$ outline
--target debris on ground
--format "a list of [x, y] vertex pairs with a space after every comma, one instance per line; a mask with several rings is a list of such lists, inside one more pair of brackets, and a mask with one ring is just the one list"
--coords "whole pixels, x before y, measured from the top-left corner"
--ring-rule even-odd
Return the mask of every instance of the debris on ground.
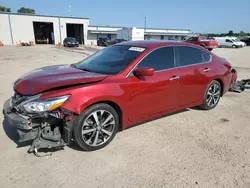
[[250, 89], [250, 79], [243, 79], [239, 81], [237, 81], [233, 84], [232, 85], [229, 90], [229, 91], [234, 92], [240, 93], [244, 91], [246, 90], [244, 89]]

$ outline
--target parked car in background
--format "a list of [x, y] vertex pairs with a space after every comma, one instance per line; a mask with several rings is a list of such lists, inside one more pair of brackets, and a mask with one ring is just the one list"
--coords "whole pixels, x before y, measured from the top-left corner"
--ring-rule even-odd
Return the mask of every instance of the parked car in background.
[[21, 141], [34, 140], [29, 152], [36, 151], [42, 148], [50, 148], [61, 147], [72, 142], [72, 138], [84, 150], [91, 151], [103, 148], [113, 140], [118, 130], [123, 130], [135, 124], [183, 109], [198, 106], [203, 109], [210, 110], [216, 107], [222, 97], [229, 89], [234, 73], [230, 64], [227, 60], [212, 53], [200, 46], [184, 42], [152, 41], [146, 40], [142, 41], [133, 41], [112, 45], [97, 52], [91, 56], [77, 63], [69, 65], [56, 65], [37, 69], [26, 74], [15, 81], [13, 87], [14, 95], [4, 103], [4, 116], [11, 125], [17, 128]]
[[250, 37], [243, 37], [239, 39], [241, 40], [240, 41], [244, 42], [244, 44], [245, 42], [247, 46], [250, 46]]
[[99, 39], [98, 37], [97, 44], [99, 46], [109, 46], [111, 42], [111, 40], [107, 37], [100, 37]]
[[114, 40], [110, 43], [115, 44], [125, 42], [128, 40], [122, 39], [116, 39]]
[[79, 47], [79, 43], [75, 38], [71, 37], [68, 37], [64, 39], [63, 44], [65, 47], [76, 47], [74, 46]]
[[209, 40], [207, 37], [199, 36], [195, 36], [193, 37], [188, 38], [185, 42], [192, 43], [198, 45], [207, 49], [210, 51], [214, 50], [213, 49], [218, 47], [218, 42], [210, 38]]
[[233, 38], [227, 37], [214, 37], [214, 38], [218, 43], [218, 45], [221, 49], [222, 47], [229, 48], [238, 48], [243, 47], [243, 46], [242, 42], [235, 41]]

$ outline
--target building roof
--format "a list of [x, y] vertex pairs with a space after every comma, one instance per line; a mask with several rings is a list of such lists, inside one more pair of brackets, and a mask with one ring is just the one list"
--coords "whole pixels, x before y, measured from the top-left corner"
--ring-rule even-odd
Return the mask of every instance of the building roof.
[[88, 32], [93, 33], [97, 33], [102, 34], [100, 33], [111, 34], [115, 34], [118, 32], [116, 31], [101, 30], [88, 30]]
[[15, 15], [28, 16], [32, 16], [47, 17], [62, 18], [78, 19], [88, 19], [90, 18], [78, 17], [73, 17], [67, 16], [69, 17], [65, 16], [58, 16], [44, 15], [31, 14], [21, 13], [14, 13], [4, 12], [0, 12], [0, 14]]
[[[90, 25], [87, 27], [96, 27], [111, 28], [132, 28], [134, 27], [119, 26], [102, 25]], [[189, 29], [177, 29], [163, 28], [146, 28], [147, 29], [150, 30], [148, 29], [159, 30], [174, 30], [179, 31], [179, 30], [183, 31], [187, 31], [191, 32], [191, 30]], [[141, 27], [135, 27], [138, 29], [145, 29], [145, 28]]]
[[175, 33], [170, 32], [172, 33], [168, 32], [146, 32], [143, 34], [148, 35], [169, 35], [184, 36], [191, 34], [189, 33], [177, 33], [179, 32]]

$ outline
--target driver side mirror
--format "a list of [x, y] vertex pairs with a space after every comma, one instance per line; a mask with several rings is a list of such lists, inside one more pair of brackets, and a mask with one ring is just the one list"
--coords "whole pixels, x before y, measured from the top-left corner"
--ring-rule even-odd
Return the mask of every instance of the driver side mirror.
[[150, 68], [147, 67], [143, 68], [138, 68], [133, 71], [134, 75], [138, 77], [143, 76], [150, 76], [154, 75], [154, 68]]

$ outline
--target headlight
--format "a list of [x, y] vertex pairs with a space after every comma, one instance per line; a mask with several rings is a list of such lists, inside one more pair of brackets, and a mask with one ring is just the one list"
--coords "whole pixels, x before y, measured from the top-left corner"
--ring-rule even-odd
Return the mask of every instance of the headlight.
[[70, 97], [70, 95], [66, 95], [66, 96], [57, 97], [48, 99], [43, 101], [44, 100], [31, 101], [23, 105], [23, 107], [26, 111], [31, 113], [38, 112], [52, 111], [63, 105], [62, 104]]

